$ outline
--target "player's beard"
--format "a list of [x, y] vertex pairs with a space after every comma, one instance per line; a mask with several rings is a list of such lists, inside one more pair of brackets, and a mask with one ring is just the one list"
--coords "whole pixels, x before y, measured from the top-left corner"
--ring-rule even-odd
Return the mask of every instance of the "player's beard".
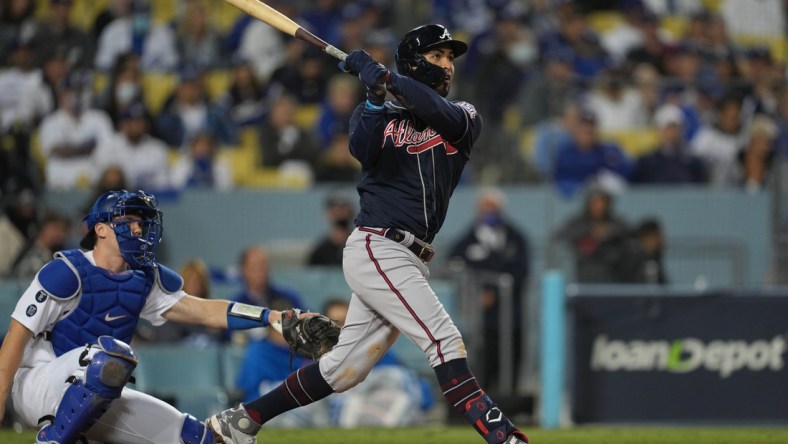
[[435, 88], [436, 92], [444, 98], [448, 96], [450, 89], [450, 82], [443, 82], [443, 83], [439, 85]]

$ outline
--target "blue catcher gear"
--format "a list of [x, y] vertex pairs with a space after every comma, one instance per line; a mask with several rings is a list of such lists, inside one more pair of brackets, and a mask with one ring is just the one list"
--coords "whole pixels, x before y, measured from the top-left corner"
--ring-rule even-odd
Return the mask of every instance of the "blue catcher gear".
[[413, 29], [404, 35], [398, 46], [395, 56], [398, 72], [403, 75], [414, 78], [432, 88], [439, 86], [446, 79], [446, 74], [442, 68], [427, 61], [422, 54], [438, 46], [448, 45], [452, 50], [456, 58], [467, 51], [467, 44], [458, 40], [454, 40], [449, 32], [444, 26], [437, 24], [426, 24]]
[[198, 421], [194, 416], [185, 413], [184, 417], [184, 421], [182, 425], [180, 438], [182, 444], [214, 444], [216, 441], [213, 431], [202, 422]]
[[80, 357], [80, 364], [84, 362], [86, 366], [83, 378], [74, 380], [71, 386], [66, 390], [55, 415], [37, 434], [36, 444], [72, 444], [107, 411], [111, 402], [120, 396], [123, 388], [129, 380], [138, 360], [130, 346], [109, 336], [102, 336], [97, 339], [100, 350], [87, 361], [88, 348]]
[[[142, 191], [131, 192], [124, 190], [107, 192], [97, 199], [85, 219], [89, 233], [81, 240], [80, 247], [87, 249], [95, 248], [96, 236], [94, 229], [97, 223], [101, 222], [109, 224], [115, 233], [121, 253], [125, 261], [130, 265], [137, 268], [155, 266], [155, 256], [163, 233], [162, 214], [157, 207], [157, 200], [153, 195]], [[138, 225], [140, 233], [134, 232]]]

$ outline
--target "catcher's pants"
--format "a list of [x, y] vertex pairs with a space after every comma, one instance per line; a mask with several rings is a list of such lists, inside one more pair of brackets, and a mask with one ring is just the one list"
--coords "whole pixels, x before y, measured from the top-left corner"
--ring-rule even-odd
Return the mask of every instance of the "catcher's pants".
[[384, 231], [369, 227], [366, 231], [355, 230], [348, 239], [343, 254], [343, 271], [352, 294], [346, 321], [341, 331], [337, 345], [319, 361], [321, 373], [335, 391], [342, 392], [361, 382], [381, 356], [390, 348], [401, 332], [423, 351], [432, 367], [451, 360], [466, 357], [466, 350], [459, 331], [428, 283], [429, 271], [426, 265], [404, 246], [371, 231]]
[[[120, 398], [113, 400], [107, 412], [84, 434], [90, 441], [136, 444], [179, 443], [184, 414], [163, 401], [135, 390], [124, 388]], [[83, 377], [84, 369], [79, 363], [79, 357], [85, 348], [78, 348], [64, 354], [50, 362], [31, 368], [20, 369], [16, 375], [12, 390], [14, 409], [28, 426], [37, 427], [38, 420], [45, 415], [54, 415], [69, 384], [65, 381], [71, 376]], [[91, 347], [91, 355], [100, 349]]]

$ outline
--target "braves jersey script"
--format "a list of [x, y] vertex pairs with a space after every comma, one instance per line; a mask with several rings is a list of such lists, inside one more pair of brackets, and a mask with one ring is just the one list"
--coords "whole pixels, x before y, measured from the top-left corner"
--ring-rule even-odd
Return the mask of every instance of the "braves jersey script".
[[[53, 326], [75, 308], [79, 303], [81, 295], [65, 300], [52, 297], [45, 291], [36, 278], [22, 295], [11, 317], [32, 331], [35, 340], [28, 342], [20, 368], [30, 368], [51, 361], [55, 358], [51, 345], [41, 333], [52, 330]], [[149, 321], [154, 325], [161, 325], [167, 320], [161, 315], [168, 310], [187, 293], [181, 290], [171, 293], [167, 293], [158, 285], [153, 285], [141, 313], [140, 317]], [[95, 265], [92, 251], [83, 253], [90, 263]], [[113, 313], [107, 312], [102, 319], [106, 322], [113, 322]]]
[[482, 129], [482, 120], [472, 105], [466, 102], [446, 100], [424, 84], [410, 78], [391, 73], [390, 91], [400, 100], [386, 102], [382, 110], [371, 109], [362, 105], [356, 109], [350, 121], [350, 149], [353, 155], [362, 164], [362, 177], [357, 187], [360, 197], [360, 211], [355, 221], [358, 226], [397, 228], [410, 232], [426, 242], [431, 242], [444, 222], [450, 198], [460, 179], [462, 171], [471, 154], [472, 148]]

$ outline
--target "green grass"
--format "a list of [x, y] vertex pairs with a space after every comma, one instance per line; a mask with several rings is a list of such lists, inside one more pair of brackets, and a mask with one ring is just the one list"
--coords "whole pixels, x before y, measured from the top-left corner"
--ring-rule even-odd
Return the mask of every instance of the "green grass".
[[[532, 444], [783, 444], [788, 443], [788, 427], [774, 428], [656, 428], [624, 427], [619, 428], [605, 427], [578, 427], [572, 429], [558, 430], [526, 429]], [[449, 427], [445, 428], [403, 429], [356, 429], [350, 430], [328, 429], [310, 429], [306, 430], [286, 429], [265, 429], [259, 436], [260, 443], [293, 444], [444, 444], [484, 444], [482, 439], [468, 427]], [[18, 434], [8, 430], [0, 430], [0, 444], [30, 444], [34, 442], [35, 436], [34, 431]]]

